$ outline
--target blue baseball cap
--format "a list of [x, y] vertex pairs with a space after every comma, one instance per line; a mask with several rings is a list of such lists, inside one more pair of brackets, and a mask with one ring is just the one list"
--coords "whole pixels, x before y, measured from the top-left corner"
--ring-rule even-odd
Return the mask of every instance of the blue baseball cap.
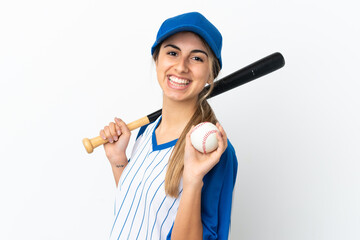
[[163, 41], [167, 38], [176, 33], [186, 31], [190, 31], [195, 33], [202, 37], [207, 43], [210, 47], [214, 53], [219, 62], [221, 69], [222, 65], [221, 55], [222, 41], [222, 36], [218, 29], [209, 21], [201, 14], [197, 12], [190, 12], [173, 17], [168, 19], [164, 21], [159, 30], [157, 34], [156, 40], [151, 49], [151, 54], [153, 54], [157, 46]]

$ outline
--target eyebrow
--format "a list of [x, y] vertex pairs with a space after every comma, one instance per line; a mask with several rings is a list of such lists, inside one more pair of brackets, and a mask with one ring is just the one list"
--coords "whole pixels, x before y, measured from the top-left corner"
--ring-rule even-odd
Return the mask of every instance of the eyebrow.
[[[208, 58], [208, 54], [204, 51], [199, 49], [195, 49], [190, 52], [192, 53], [202, 53], [206, 55]], [[164, 46], [164, 48], [169, 47], [175, 48], [176, 49], [180, 51], [182, 50], [177, 46], [172, 44], [168, 44]]]

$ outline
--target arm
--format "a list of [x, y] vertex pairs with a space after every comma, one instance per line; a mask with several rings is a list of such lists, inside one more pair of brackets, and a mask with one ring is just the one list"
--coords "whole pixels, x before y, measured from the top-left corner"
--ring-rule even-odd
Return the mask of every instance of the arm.
[[219, 147], [216, 151], [208, 154], [203, 154], [195, 150], [191, 144], [190, 137], [193, 127], [187, 135], [186, 141], [184, 161], [183, 184], [183, 191], [178, 210], [171, 235], [171, 239], [174, 240], [184, 239], [189, 240], [194, 239], [198, 240], [203, 238], [203, 227], [201, 215], [201, 199], [203, 184], [203, 178], [219, 161], [222, 154], [227, 146], [227, 138], [225, 133], [221, 126], [218, 123], [217, 126], [221, 133], [217, 135]]
[[195, 185], [191, 187], [185, 188], [184, 186], [183, 190], [178, 210], [172, 232], [172, 240], [184, 239], [188, 240], [193, 239], [202, 239], [203, 231], [201, 216], [201, 199], [202, 181], [201, 184]]
[[[229, 140], [228, 142], [228, 147], [222, 155], [219, 163], [204, 176], [201, 197], [201, 210], [202, 232], [202, 238], [208, 240], [215, 240], [213, 239], [223, 240], [228, 239], [230, 226], [233, 191], [237, 174], [238, 164], [235, 151]], [[172, 234], [172, 230], [170, 230], [167, 240], [169, 240]], [[179, 214], [181, 210], [177, 212]]]
[[111, 122], [108, 126], [105, 126], [103, 130], [100, 131], [100, 135], [103, 139], [107, 139], [110, 141], [104, 145], [105, 152], [111, 166], [115, 181], [117, 187], [121, 175], [128, 162], [126, 154], [126, 149], [131, 135], [130, 131], [125, 123], [119, 118], [115, 118], [115, 122]]
[[[111, 164], [111, 166], [115, 182], [116, 186], [117, 187], [122, 173], [127, 164], [127, 162], [125, 163], [125, 161], [121, 161], [121, 163], [117, 164]], [[123, 162], [124, 164], [122, 164]]]

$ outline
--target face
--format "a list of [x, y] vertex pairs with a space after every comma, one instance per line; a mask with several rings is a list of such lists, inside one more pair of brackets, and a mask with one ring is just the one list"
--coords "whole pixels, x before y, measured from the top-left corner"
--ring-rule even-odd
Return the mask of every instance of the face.
[[156, 62], [157, 79], [163, 91], [164, 97], [176, 101], [187, 101], [196, 102], [199, 94], [204, 87], [210, 80], [210, 72], [211, 74], [209, 54], [200, 37], [193, 33], [189, 32], [181, 32], [173, 35], [164, 41], [160, 47], [159, 55]]

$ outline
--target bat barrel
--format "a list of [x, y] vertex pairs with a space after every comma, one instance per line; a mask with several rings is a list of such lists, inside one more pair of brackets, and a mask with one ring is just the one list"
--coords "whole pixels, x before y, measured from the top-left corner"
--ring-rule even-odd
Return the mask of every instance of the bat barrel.
[[[249, 65], [229, 75], [214, 83], [214, 88], [212, 92], [208, 97], [209, 98], [213, 97], [244, 84], [254, 80], [281, 68], [285, 65], [285, 60], [281, 53], [276, 52]], [[209, 88], [209, 86], [206, 87]]]

